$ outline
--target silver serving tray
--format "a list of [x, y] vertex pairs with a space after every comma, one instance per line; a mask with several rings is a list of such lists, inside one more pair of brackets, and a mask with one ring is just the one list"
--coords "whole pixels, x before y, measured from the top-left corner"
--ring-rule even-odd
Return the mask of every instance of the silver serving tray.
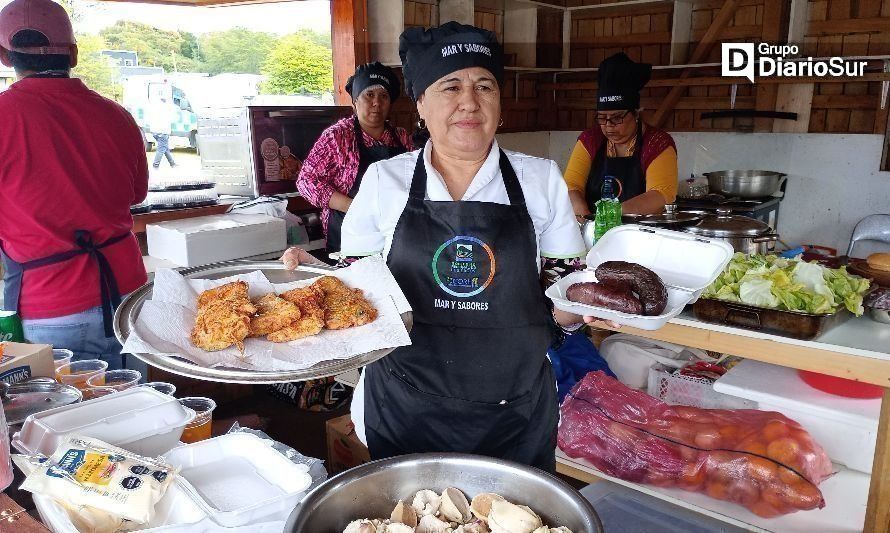
[[[271, 384], [310, 380], [332, 376], [365, 366], [391, 353], [393, 349], [373, 351], [346, 359], [331, 360], [319, 363], [307, 369], [291, 371], [257, 371], [222, 367], [212, 368], [203, 367], [185, 359], [171, 356], [143, 353], [131, 354], [149, 365], [168, 372], [192, 378], [218, 382], [248, 384]], [[326, 274], [335, 269], [325, 266], [301, 266], [292, 271], [285, 269], [280, 261], [231, 261], [204, 266], [180, 269], [180, 273], [189, 278], [204, 279], [217, 279], [261, 270], [272, 283], [278, 284], [313, 278]], [[149, 282], [130, 294], [117, 309], [114, 320], [115, 335], [121, 344], [125, 343], [140, 312], [143, 302], [151, 298], [153, 283]], [[413, 323], [412, 314], [408, 312], [401, 315], [406, 327], [410, 331]]]

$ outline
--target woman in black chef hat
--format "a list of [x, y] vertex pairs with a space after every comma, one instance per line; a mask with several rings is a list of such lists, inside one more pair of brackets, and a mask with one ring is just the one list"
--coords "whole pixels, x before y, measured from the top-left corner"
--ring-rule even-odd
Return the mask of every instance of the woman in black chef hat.
[[651, 65], [635, 62], [622, 52], [603, 60], [598, 69], [597, 125], [581, 133], [569, 160], [565, 175], [575, 214], [580, 218], [594, 210], [594, 203], [600, 199], [604, 176], [614, 176], [620, 184], [622, 211], [627, 214], [661, 214], [666, 203], [672, 203], [676, 197], [678, 172], [676, 148], [672, 137], [666, 132], [643, 123], [640, 116], [640, 92], [651, 77]]
[[392, 70], [378, 62], [360, 65], [346, 83], [345, 89], [352, 97], [355, 112], [353, 116], [341, 120], [325, 130], [315, 144], [302, 165], [297, 183], [299, 192], [312, 204], [322, 209], [322, 218], [326, 236], [328, 252], [340, 252], [342, 220], [359, 189], [364, 173], [372, 163], [386, 159], [413, 149], [409, 136], [403, 128], [394, 128], [387, 121], [391, 105], [400, 95], [400, 81]]
[[[373, 459], [409, 453], [449, 451], [490, 455], [554, 471], [558, 408], [554, 375], [546, 355], [556, 321], [568, 329], [578, 329], [585, 318], [549, 310], [540, 284], [542, 259], [583, 257], [585, 249], [559, 168], [553, 161], [502, 150], [494, 137], [501, 120], [500, 93], [504, 75], [502, 50], [492, 32], [453, 22], [427, 30], [412, 27], [401, 34], [400, 49], [407, 94], [413, 99], [430, 139], [422, 149], [372, 165], [343, 225], [343, 255], [382, 254], [413, 310], [412, 345], [399, 348], [366, 368], [353, 399], [352, 416], [359, 437], [366, 441]], [[308, 258], [302, 250], [290, 250], [282, 259], [290, 268]]]

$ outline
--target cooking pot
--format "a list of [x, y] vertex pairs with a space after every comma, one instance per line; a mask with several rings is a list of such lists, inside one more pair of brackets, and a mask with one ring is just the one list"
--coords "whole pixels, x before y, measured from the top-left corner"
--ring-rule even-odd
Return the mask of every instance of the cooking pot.
[[470, 499], [483, 492], [494, 492], [519, 505], [527, 505], [551, 527], [565, 526], [575, 533], [598, 533], [603, 531], [600, 520], [592, 505], [573, 488], [555, 476], [531, 467], [497, 459], [473, 455], [446, 453], [407, 455], [380, 460], [359, 466], [330, 479], [311, 492], [292, 512], [284, 529], [284, 533], [341, 532], [350, 521], [365, 518], [388, 518], [400, 499], [410, 502], [416, 492], [423, 489], [429, 489], [441, 493], [445, 488], [452, 487], [459, 489]]
[[677, 204], [666, 204], [662, 214], [656, 214], [637, 217], [634, 223], [650, 226], [654, 226], [677, 230], [699, 223], [707, 213], [699, 211], [677, 211]]
[[752, 218], [733, 214], [730, 208], [718, 208], [716, 215], [705, 216], [697, 225], [687, 227], [681, 230], [712, 239], [724, 240], [731, 245], [735, 251], [747, 254], [764, 254], [771, 253], [774, 249], [778, 236], [767, 223]]
[[749, 198], [762, 198], [772, 196], [781, 196], [780, 190], [781, 186], [787, 178], [785, 174], [777, 172], [760, 170], [728, 170], [703, 173], [708, 178], [709, 192], [720, 194], [730, 197]]

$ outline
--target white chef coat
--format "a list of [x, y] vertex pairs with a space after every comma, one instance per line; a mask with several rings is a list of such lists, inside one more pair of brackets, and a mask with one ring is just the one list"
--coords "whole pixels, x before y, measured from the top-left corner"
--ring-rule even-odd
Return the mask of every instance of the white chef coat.
[[[428, 176], [426, 198], [431, 201], [453, 201], [442, 176], [430, 163], [432, 141], [428, 141], [423, 149], [410, 152], [370, 165], [362, 180], [359, 191], [346, 214], [342, 227], [342, 256], [363, 256], [381, 253], [384, 258], [388, 257], [396, 226], [406, 205], [417, 159], [422, 152]], [[534, 228], [539, 257], [562, 259], [582, 257], [587, 251], [569, 199], [567, 186], [555, 161], [504, 150], [518, 178]], [[502, 204], [510, 204], [499, 165], [499, 146], [495, 140], [488, 156], [461, 200]], [[366, 443], [364, 420], [364, 373], [352, 399], [351, 411], [357, 434], [362, 442]]]

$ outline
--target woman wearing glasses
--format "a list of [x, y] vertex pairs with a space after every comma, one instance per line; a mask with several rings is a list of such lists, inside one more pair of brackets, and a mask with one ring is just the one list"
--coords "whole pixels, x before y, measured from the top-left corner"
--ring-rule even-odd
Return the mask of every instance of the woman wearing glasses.
[[644, 124], [640, 117], [640, 91], [650, 79], [651, 65], [634, 62], [622, 52], [603, 60], [598, 69], [598, 90], [597, 125], [581, 133], [568, 163], [565, 176], [575, 215], [580, 218], [592, 212], [595, 202], [601, 198], [601, 189], [604, 176], [614, 176], [620, 184], [620, 197], [623, 214], [647, 214], [662, 213], [665, 204], [675, 201], [678, 183], [677, 153], [673, 139], [667, 132]]

